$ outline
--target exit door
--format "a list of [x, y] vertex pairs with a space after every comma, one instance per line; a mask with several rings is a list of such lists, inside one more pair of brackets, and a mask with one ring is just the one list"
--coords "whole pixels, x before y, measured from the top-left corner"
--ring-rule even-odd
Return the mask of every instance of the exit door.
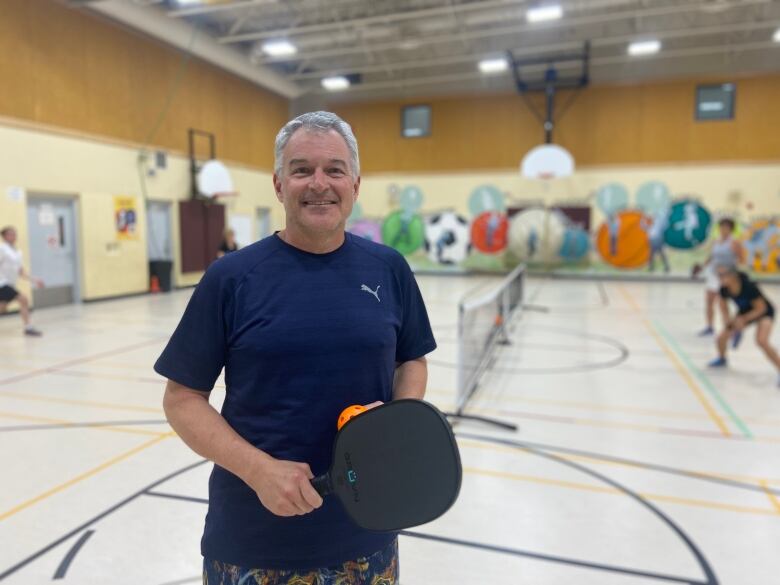
[[33, 288], [32, 295], [33, 304], [38, 308], [67, 304], [79, 300], [77, 273], [77, 253], [75, 219], [75, 202], [68, 199], [28, 195], [27, 212], [30, 258], [29, 263], [29, 272], [44, 281], [45, 287], [40, 289]]

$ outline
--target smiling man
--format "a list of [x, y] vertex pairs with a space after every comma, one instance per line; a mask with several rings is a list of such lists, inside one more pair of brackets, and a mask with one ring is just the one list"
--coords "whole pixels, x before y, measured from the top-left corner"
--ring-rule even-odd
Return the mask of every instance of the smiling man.
[[[154, 368], [168, 379], [163, 406], [173, 428], [194, 451], [216, 463], [209, 482], [209, 508], [201, 548], [204, 559], [204, 583], [216, 585], [256, 582], [268, 585], [394, 585], [398, 582], [397, 535], [367, 532], [355, 526], [337, 501], [321, 499], [308, 480], [328, 469], [339, 412], [354, 403], [370, 405], [399, 398], [423, 398], [427, 377], [425, 355], [436, 347], [422, 298], [406, 260], [391, 248], [345, 233], [345, 223], [359, 194], [360, 174], [357, 142], [348, 124], [330, 112], [315, 112], [302, 115], [285, 125], [276, 137], [274, 189], [285, 210], [285, 229], [214, 263], [198, 285], [177, 328]], [[209, 393], [224, 366], [227, 394], [220, 414], [209, 403]]]

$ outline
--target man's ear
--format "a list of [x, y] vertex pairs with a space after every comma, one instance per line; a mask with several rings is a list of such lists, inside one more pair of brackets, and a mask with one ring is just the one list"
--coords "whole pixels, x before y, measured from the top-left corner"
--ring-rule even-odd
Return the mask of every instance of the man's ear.
[[354, 187], [353, 198], [353, 202], [357, 200], [359, 195], [359, 190], [361, 181], [361, 177], [358, 176], [356, 181], [355, 182]]
[[281, 191], [282, 184], [281, 179], [275, 172], [272, 179], [276, 196], [279, 202], [283, 202], [283, 197]]

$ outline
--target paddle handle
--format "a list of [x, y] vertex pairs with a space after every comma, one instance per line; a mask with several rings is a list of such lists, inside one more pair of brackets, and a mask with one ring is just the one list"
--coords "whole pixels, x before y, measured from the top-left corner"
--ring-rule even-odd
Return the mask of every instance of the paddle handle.
[[321, 497], [325, 497], [333, 492], [332, 483], [331, 485], [330, 477], [328, 473], [318, 476], [311, 480], [311, 484]]

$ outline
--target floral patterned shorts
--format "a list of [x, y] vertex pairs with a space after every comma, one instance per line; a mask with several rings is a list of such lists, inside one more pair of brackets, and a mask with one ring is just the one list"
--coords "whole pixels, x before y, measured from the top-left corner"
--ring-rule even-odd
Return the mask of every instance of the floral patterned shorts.
[[204, 558], [203, 585], [398, 585], [398, 544], [396, 539], [383, 549], [369, 556], [346, 562], [338, 566], [304, 571], [246, 568]]

